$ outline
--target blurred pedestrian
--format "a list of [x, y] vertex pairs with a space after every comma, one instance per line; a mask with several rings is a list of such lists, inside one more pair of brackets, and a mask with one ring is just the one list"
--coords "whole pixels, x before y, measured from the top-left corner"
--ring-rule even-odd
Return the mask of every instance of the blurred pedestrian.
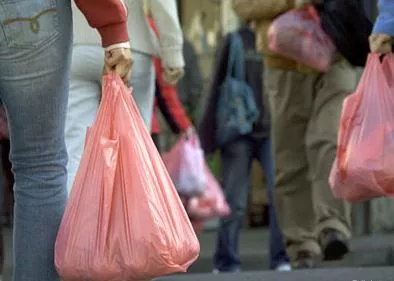
[[243, 19], [255, 21], [258, 39], [257, 44], [264, 57], [265, 66], [264, 79], [264, 87], [269, 100], [271, 115], [271, 134], [273, 142], [276, 177], [275, 195], [280, 224], [285, 237], [287, 252], [295, 268], [307, 268], [314, 267], [321, 257], [327, 260], [341, 259], [349, 250], [348, 241], [351, 236], [350, 205], [333, 197], [328, 182], [330, 172], [336, 153], [337, 134], [342, 103], [346, 96], [354, 91], [356, 82], [356, 73], [353, 67], [338, 53], [327, 73], [322, 73], [284, 57], [276, 54], [269, 49], [267, 32], [273, 20], [282, 14], [294, 8], [300, 8], [322, 1], [304, 0], [289, 1], [285, 0], [259, 0], [255, 1], [233, 0], [234, 11]]
[[[241, 270], [241, 262], [238, 250], [240, 232], [247, 209], [250, 187], [251, 164], [254, 159], [259, 161], [264, 171], [265, 184], [268, 194], [269, 201], [270, 259], [270, 268], [279, 271], [287, 271], [291, 270], [286, 252], [282, 234], [278, 226], [275, 207], [273, 203], [274, 173], [274, 167], [269, 129], [270, 127], [269, 112], [265, 105], [262, 85], [263, 62], [255, 47], [255, 34], [249, 25], [244, 24], [238, 31], [226, 37], [216, 53], [212, 85], [199, 129], [199, 133], [202, 147], [206, 153], [214, 153], [219, 147], [221, 157], [222, 179], [225, 195], [232, 212], [228, 217], [221, 218], [214, 260], [215, 272], [237, 272]], [[224, 93], [220, 89], [228, 74], [226, 70], [234, 57], [230, 57], [231, 39], [234, 34], [240, 36], [244, 48], [245, 58], [243, 62], [245, 70], [245, 81], [253, 90], [254, 96], [250, 97], [259, 109], [259, 117], [253, 125], [253, 130], [248, 134], [239, 136], [235, 139], [225, 144], [219, 144], [217, 137], [217, 130], [224, 124], [219, 124], [216, 117], [220, 108], [228, 107], [232, 108], [233, 104], [219, 104], [220, 95]]]

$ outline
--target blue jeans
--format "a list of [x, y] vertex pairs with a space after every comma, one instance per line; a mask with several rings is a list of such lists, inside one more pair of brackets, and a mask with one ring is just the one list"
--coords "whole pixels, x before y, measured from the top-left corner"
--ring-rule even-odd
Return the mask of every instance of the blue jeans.
[[[13, 281], [54, 281], [59, 280], [54, 264], [54, 245], [67, 197], [66, 185], [67, 177], [66, 167], [67, 157], [64, 135], [65, 116], [67, 104], [68, 82], [72, 37], [71, 0], [9, 0], [0, 2], [0, 98], [5, 106], [9, 121], [11, 146], [10, 157], [15, 177], [14, 263]], [[22, 22], [21, 18], [31, 18]]]
[[223, 183], [226, 198], [232, 211], [231, 215], [221, 220], [218, 235], [217, 249], [214, 258], [215, 268], [221, 271], [235, 271], [240, 269], [241, 263], [238, 248], [239, 236], [243, 221], [247, 208], [250, 185], [250, 174], [252, 159], [257, 158], [264, 169], [269, 201], [269, 219], [270, 223], [269, 227], [270, 235], [270, 268], [273, 269], [281, 264], [289, 262], [285, 249], [282, 232], [279, 228], [273, 203], [274, 174], [274, 167], [271, 141], [267, 139], [260, 142], [245, 137], [240, 139], [225, 146], [221, 152], [221, 159]]

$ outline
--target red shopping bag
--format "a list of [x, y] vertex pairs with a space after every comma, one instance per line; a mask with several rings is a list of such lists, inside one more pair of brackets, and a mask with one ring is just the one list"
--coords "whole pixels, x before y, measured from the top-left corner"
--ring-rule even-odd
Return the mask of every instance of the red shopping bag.
[[330, 175], [330, 184], [335, 197], [351, 201], [361, 201], [383, 196], [394, 196], [394, 68], [394, 54], [387, 55], [382, 62], [377, 54], [369, 54], [366, 67], [356, 92], [346, 99], [343, 106], [338, 141], [337, 156]]
[[196, 231], [201, 231], [203, 223], [209, 220], [216, 218], [224, 217], [230, 215], [231, 211], [227, 203], [221, 187], [219, 183], [206, 165], [204, 165], [204, 169], [207, 179], [207, 185], [202, 195], [200, 196], [193, 197], [187, 200], [186, 209]]
[[324, 72], [328, 71], [334, 58], [336, 49], [334, 44], [330, 38], [323, 30], [320, 24], [320, 19], [317, 11], [313, 6], [309, 6], [301, 9], [294, 9], [278, 17], [271, 25], [268, 31], [268, 44], [271, 51], [294, 60], [298, 62], [309, 66], [319, 71]]
[[204, 158], [204, 153], [202, 149], [197, 135], [195, 133], [189, 138], [181, 137], [174, 147], [167, 153], [163, 156], [163, 160], [179, 194], [190, 197], [202, 194], [207, 183], [207, 179], [204, 170], [205, 161]]
[[180, 199], [139, 113], [138, 109], [129, 91], [117, 75], [104, 76], [102, 101], [94, 125], [90, 128], [80, 166], [70, 196], [60, 228], [55, 247], [55, 261], [56, 267], [63, 281], [87, 280], [100, 281], [150, 280], [156, 277], [178, 272], [183, 272], [197, 259], [199, 252], [199, 243]]

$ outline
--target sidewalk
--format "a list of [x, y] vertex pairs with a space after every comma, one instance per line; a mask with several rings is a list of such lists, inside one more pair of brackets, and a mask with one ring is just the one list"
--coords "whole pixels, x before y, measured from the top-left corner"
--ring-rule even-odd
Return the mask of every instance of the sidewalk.
[[295, 271], [287, 273], [280, 273], [269, 271], [251, 272], [236, 274], [222, 274], [218, 275], [208, 274], [201, 274], [181, 275], [155, 279], [155, 281], [202, 281], [200, 280], [209, 281], [394, 281], [394, 267], [371, 267], [369, 268], [347, 268], [325, 269], [303, 270]]
[[[350, 245], [351, 252], [343, 260], [335, 262], [326, 262], [321, 265], [323, 267], [359, 267], [382, 266], [394, 265], [394, 234], [390, 235], [378, 235], [355, 237], [351, 240]], [[266, 229], [257, 229], [253, 230], [245, 230], [242, 234], [239, 248], [243, 263], [242, 268], [246, 271], [267, 270], [269, 261], [268, 256], [268, 233]], [[216, 232], [206, 232], [199, 236], [201, 243], [201, 251], [199, 260], [190, 268], [189, 273], [207, 273], [212, 271], [212, 258], [215, 248], [216, 236]], [[393, 278], [389, 281], [394, 281], [394, 268], [393, 271]]]
[[[299, 271], [288, 274], [285, 274], [263, 271], [268, 269], [268, 233], [266, 229], [258, 229], [254, 230], [245, 230], [242, 234], [240, 244], [240, 253], [242, 257], [244, 271], [252, 271], [249, 273], [245, 273], [238, 275], [214, 275], [210, 273], [212, 270], [212, 257], [215, 247], [216, 233], [211, 231], [199, 235], [201, 246], [200, 258], [189, 270], [190, 274], [157, 279], [161, 281], [222, 281], [266, 281], [296, 281], [300, 280], [337, 281], [369, 280], [370, 281], [394, 281], [394, 235], [379, 235], [353, 238], [350, 244], [351, 252], [344, 260], [337, 262], [325, 263], [320, 266], [327, 268], [320, 270], [313, 270]], [[6, 258], [3, 281], [11, 281], [12, 263], [12, 242], [11, 230], [5, 228], [4, 232], [5, 236]]]

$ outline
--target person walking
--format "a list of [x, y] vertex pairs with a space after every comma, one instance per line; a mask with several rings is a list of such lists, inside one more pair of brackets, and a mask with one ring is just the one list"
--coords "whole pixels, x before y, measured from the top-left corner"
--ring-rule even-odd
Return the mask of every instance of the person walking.
[[[201, 123], [198, 129], [202, 147], [206, 153], [214, 153], [219, 147], [221, 156], [222, 180], [226, 199], [231, 209], [231, 214], [220, 221], [214, 263], [214, 272], [237, 272], [241, 270], [241, 261], [238, 250], [239, 238], [244, 217], [247, 209], [249, 196], [251, 165], [254, 159], [259, 161], [264, 171], [265, 184], [269, 198], [270, 264], [271, 269], [281, 271], [290, 271], [291, 267], [286, 252], [282, 234], [278, 225], [275, 207], [273, 203], [274, 174], [274, 167], [270, 135], [270, 127], [269, 112], [265, 105], [262, 85], [263, 62], [261, 57], [255, 49], [255, 35], [249, 24], [244, 24], [238, 31], [226, 37], [217, 52], [213, 75], [213, 79], [210, 92]], [[244, 49], [245, 82], [253, 89], [254, 96], [252, 98], [259, 109], [259, 117], [253, 125], [253, 130], [249, 134], [240, 136], [226, 144], [220, 145], [216, 137], [219, 124], [216, 117], [220, 107], [233, 106], [229, 104], [219, 104], [220, 95], [225, 93], [219, 90], [226, 78], [229, 61], [232, 40], [229, 39], [235, 34], [241, 37]]]
[[354, 91], [357, 81], [356, 70], [338, 53], [327, 73], [323, 73], [272, 52], [268, 46], [268, 30], [272, 22], [279, 16], [293, 9], [315, 4], [322, 1], [304, 0], [261, 0], [255, 1], [233, 0], [233, 7], [237, 15], [246, 20], [250, 20], [256, 23], [257, 37], [257, 47], [263, 55], [265, 64], [264, 87], [269, 100], [271, 116], [271, 134], [273, 143], [276, 177], [275, 192], [279, 220], [284, 235], [287, 250], [294, 268], [314, 268], [321, 258], [328, 260], [340, 260], [349, 251], [348, 242], [351, 236], [351, 206], [344, 201], [334, 199], [328, 181], [330, 171], [336, 155], [338, 127], [342, 104], [347, 95]]

